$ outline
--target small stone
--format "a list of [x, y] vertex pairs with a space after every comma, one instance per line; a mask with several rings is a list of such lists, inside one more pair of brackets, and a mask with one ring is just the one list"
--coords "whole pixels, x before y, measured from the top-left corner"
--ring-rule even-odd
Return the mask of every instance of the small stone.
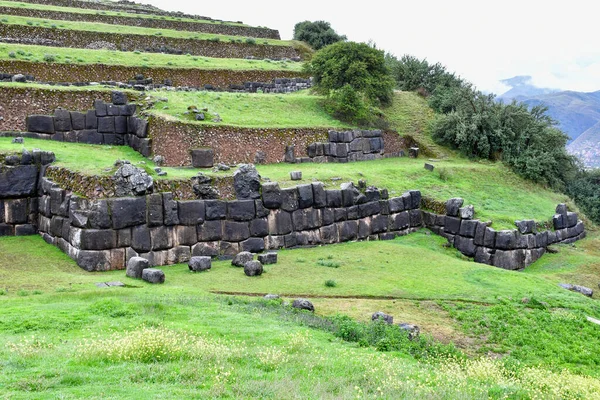
[[188, 264], [189, 270], [196, 272], [200, 272], [205, 271], [211, 269], [212, 263], [211, 257], [205, 256], [194, 256], [196, 257], [191, 257], [191, 258]]
[[263, 264], [258, 261], [253, 260], [248, 262], [244, 265], [244, 273], [248, 276], [257, 276], [262, 275], [263, 271]]
[[156, 155], [152, 160], [153, 161], [155, 165], [159, 166], [159, 167], [164, 165], [165, 161], [164, 157], [160, 155]]
[[195, 120], [198, 121], [204, 121], [205, 119], [205, 114], [200, 112], [196, 114], [195, 115]]
[[165, 171], [161, 171], [156, 174], [159, 176], [167, 176], [167, 172]]
[[416, 325], [405, 323], [399, 323], [398, 325], [400, 329], [405, 330], [408, 334], [409, 340], [413, 340], [419, 337], [420, 332], [420, 328]]
[[111, 282], [106, 282], [106, 285], [110, 287], [125, 287], [125, 284], [119, 281], [109, 281]]
[[433, 171], [435, 169], [434, 165], [427, 163], [425, 163], [424, 166], [425, 169], [429, 171]]
[[373, 316], [371, 317], [372, 321], [381, 320], [388, 324], [393, 324], [393, 316], [392, 316], [380, 311], [379, 311], [371, 315]]
[[219, 163], [215, 166], [214, 170], [217, 171], [229, 171], [231, 168], [227, 165], [223, 163]]
[[266, 300], [276, 300], [280, 298], [280, 296], [276, 294], [268, 294], [263, 297]]
[[165, 282], [165, 275], [163, 271], [156, 269], [148, 268], [143, 270], [142, 275], [142, 279], [147, 282], [154, 284], [161, 284]]
[[302, 178], [302, 172], [300, 171], [292, 171], [291, 173], [290, 171], [290, 176], [291, 180], [295, 181], [303, 179]]
[[23, 137], [17, 137], [12, 140], [12, 143], [19, 144], [23, 144], [24, 142], [24, 141]]
[[303, 310], [307, 310], [313, 312], [314, 312], [314, 306], [309, 300], [305, 299], [295, 299], [292, 304], [292, 307], [298, 309]]
[[244, 267], [246, 263], [252, 261], [254, 257], [252, 253], [248, 252], [241, 252], [236, 255], [232, 261], [232, 265], [238, 267]]
[[278, 256], [276, 252], [267, 252], [269, 253], [259, 254], [258, 256], [258, 260], [264, 265], [272, 264], [276, 264], [278, 260]]

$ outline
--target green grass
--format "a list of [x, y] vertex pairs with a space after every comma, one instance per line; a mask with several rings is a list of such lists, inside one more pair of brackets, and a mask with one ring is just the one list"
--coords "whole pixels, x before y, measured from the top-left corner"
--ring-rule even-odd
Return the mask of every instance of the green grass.
[[[326, 128], [343, 129], [349, 125], [335, 119], [324, 111], [320, 104], [322, 97], [309, 94], [305, 90], [289, 94], [262, 94], [215, 92], [200, 91], [202, 92], [161, 92], [158, 98], [163, 96], [168, 99], [168, 103], [157, 102], [151, 112], [156, 115], [165, 117], [169, 119], [176, 119], [199, 125], [215, 125], [210, 121], [193, 121], [193, 114], [186, 115], [189, 106], [195, 106], [199, 109], [209, 108], [208, 114], [218, 113], [222, 120], [221, 125], [240, 127], [263, 128]], [[168, 105], [168, 109], [162, 109]]]
[[[232, 70], [291, 71], [298, 72], [302, 70], [302, 63], [298, 62], [238, 59], [232, 58], [214, 58], [197, 56], [173, 55], [158, 53], [128, 52], [105, 50], [94, 50], [14, 44], [2, 43], [0, 47], [0, 60], [16, 60], [40, 63], [44, 62], [44, 56], [49, 54], [55, 57], [54, 63], [63, 64], [97, 64], [122, 66], [174, 68], [192, 68], [202, 70]], [[14, 57], [9, 56], [12, 52]]]
[[[115, 25], [100, 23], [72, 21], [54, 20], [48, 19], [14, 16], [2, 15], [2, 23], [10, 25], [28, 25], [40, 27], [48, 29], [58, 28], [79, 31], [96, 32], [122, 34], [125, 32], [129, 35], [161, 36], [166, 37], [184, 39], [207, 40], [219, 40], [223, 42], [228, 42], [240, 39], [244, 41], [245, 37], [197, 32], [180, 31], [174, 30], [149, 28], [130, 26]], [[296, 41], [261, 38], [257, 43], [275, 46], [292, 46], [296, 45]]]
[[65, 7], [48, 5], [44, 5], [32, 3], [20, 3], [12, 1], [4, 1], [0, 1], [0, 6], [4, 7], [19, 8], [33, 10], [41, 10], [65, 12], [79, 14], [99, 14], [109, 16], [116, 16], [140, 19], [138, 18], [156, 20], [179, 21], [202, 24], [232, 25], [235, 26], [248, 26], [248, 25], [235, 22], [225, 21], [221, 22], [219, 21], [196, 19], [154, 15], [150, 14], [134, 14], [125, 12], [105, 11], [98, 11], [90, 9], [85, 9], [70, 7]]

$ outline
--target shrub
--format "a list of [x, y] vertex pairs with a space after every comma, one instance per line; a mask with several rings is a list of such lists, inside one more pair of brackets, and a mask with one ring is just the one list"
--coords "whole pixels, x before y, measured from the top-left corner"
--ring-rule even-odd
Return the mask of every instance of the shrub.
[[363, 95], [355, 90], [351, 85], [347, 84], [340, 89], [330, 91], [328, 98], [324, 101], [324, 107], [327, 112], [340, 120], [360, 125], [367, 125], [371, 118], [369, 107], [367, 104]]
[[47, 62], [52, 62], [56, 61], [56, 57], [53, 55], [49, 54], [45, 54], [43, 58], [44, 61]]
[[337, 282], [334, 280], [329, 280], [325, 281], [325, 286], [328, 287], [335, 287], [337, 286]]
[[16, 56], [15, 52], [9, 52], [8, 54], [9, 58], [16, 58]]
[[341, 266], [340, 263], [333, 261], [323, 259], [319, 259], [317, 262], [318, 265], [327, 267], [332, 268], [338, 268]]
[[329, 22], [323, 21], [304, 21], [296, 24], [294, 28], [294, 40], [302, 41], [310, 45], [313, 49], [318, 50], [326, 46], [337, 42], [347, 40], [346, 36], [337, 34], [331, 27]]
[[254, 45], [256, 44], [256, 40], [254, 38], [250, 37], [249, 37], [245, 39], [245, 43], [247, 44]]

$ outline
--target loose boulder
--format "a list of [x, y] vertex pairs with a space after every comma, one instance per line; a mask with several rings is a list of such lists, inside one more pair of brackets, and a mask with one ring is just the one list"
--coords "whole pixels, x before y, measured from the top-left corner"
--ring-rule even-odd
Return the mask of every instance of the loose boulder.
[[142, 275], [142, 279], [147, 282], [154, 284], [161, 284], [165, 282], [165, 275], [163, 271], [156, 269], [148, 268], [143, 270]]
[[263, 271], [263, 265], [258, 261], [253, 260], [248, 262], [244, 265], [244, 273], [248, 276], [257, 276], [262, 275]]
[[268, 294], [263, 297], [266, 300], [276, 300], [280, 298], [280, 296], [276, 294]]
[[188, 263], [189, 270], [190, 270], [194, 272], [199, 272], [206, 271], [210, 269], [211, 269], [212, 263], [211, 257], [205, 256], [194, 256], [196, 257], [191, 257], [190, 261]]
[[260, 198], [260, 190], [261, 186], [260, 181], [261, 177], [253, 164], [242, 164], [234, 173], [234, 187], [237, 199], [256, 199]]
[[584, 286], [568, 284], [566, 283], [562, 283], [558, 285], [565, 289], [576, 292], [580, 293], [588, 297], [592, 297], [593, 295], [593, 290], [590, 288]]
[[244, 251], [235, 255], [235, 256], [232, 261], [232, 265], [238, 267], [244, 267], [248, 262], [252, 261], [254, 257], [252, 253], [245, 251]]
[[393, 324], [393, 316], [392, 316], [380, 311], [377, 312], [372, 314], [372, 318], [371, 316], [372, 321], [382, 320], [383, 321], [388, 324]]
[[300, 171], [291, 171], [290, 174], [290, 179], [294, 181], [303, 179], [302, 178], [302, 172]]
[[459, 215], [460, 208], [461, 208], [464, 202], [465, 201], [461, 198], [452, 198], [446, 202], [446, 215], [455, 217]]
[[420, 332], [420, 328], [417, 325], [405, 323], [399, 323], [398, 325], [400, 329], [406, 331], [410, 340], [413, 340], [419, 337]]
[[149, 268], [149, 261], [143, 258], [139, 257], [133, 257], [127, 262], [126, 272], [126, 276], [137, 279], [141, 279], [143, 270]]
[[313, 312], [314, 312], [314, 306], [309, 300], [305, 299], [295, 299], [292, 304], [292, 307], [298, 309], [303, 310], [307, 310]]
[[115, 190], [115, 195], [118, 197], [135, 196], [141, 196], [147, 194], [152, 193], [153, 189], [153, 178], [150, 176], [143, 170], [134, 166], [127, 162], [123, 162], [114, 174]]
[[276, 264], [278, 260], [278, 256], [276, 252], [267, 252], [269, 253], [259, 254], [258, 257], [258, 261], [259, 261], [264, 265], [272, 264]]

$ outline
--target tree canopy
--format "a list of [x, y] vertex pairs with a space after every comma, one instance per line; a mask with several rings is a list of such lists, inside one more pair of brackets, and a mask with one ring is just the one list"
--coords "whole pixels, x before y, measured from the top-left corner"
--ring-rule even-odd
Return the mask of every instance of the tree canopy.
[[310, 45], [313, 49], [318, 50], [324, 47], [337, 42], [347, 40], [346, 36], [337, 34], [331, 27], [329, 22], [323, 21], [304, 21], [296, 24], [294, 28], [294, 40], [302, 41]]

